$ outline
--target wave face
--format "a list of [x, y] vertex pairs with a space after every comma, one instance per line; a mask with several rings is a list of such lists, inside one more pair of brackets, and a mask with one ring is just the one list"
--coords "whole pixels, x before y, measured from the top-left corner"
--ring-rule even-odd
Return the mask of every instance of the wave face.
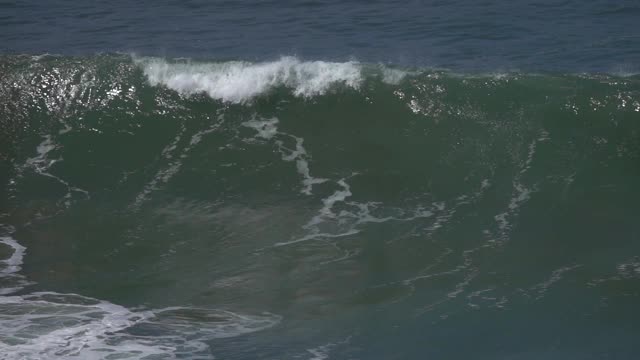
[[[0, 56], [0, 351], [7, 359], [72, 358], [118, 359], [300, 358], [309, 359], [465, 358], [469, 353], [459, 342], [467, 342], [477, 358], [587, 358], [593, 354], [622, 358], [635, 358], [640, 278], [639, 243], [640, 78], [590, 74], [460, 74], [424, 69], [401, 69], [366, 63], [305, 61], [290, 56], [269, 62], [208, 62], [115, 55], [73, 57], [45, 56]], [[515, 333], [504, 334], [515, 322], [529, 324]]]

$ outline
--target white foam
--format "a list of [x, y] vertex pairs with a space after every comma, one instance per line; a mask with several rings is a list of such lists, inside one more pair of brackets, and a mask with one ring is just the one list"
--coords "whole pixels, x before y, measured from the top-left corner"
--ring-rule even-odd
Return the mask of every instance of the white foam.
[[[360, 233], [364, 225], [370, 223], [383, 223], [389, 221], [406, 222], [418, 219], [432, 217], [438, 206], [434, 206], [434, 210], [427, 210], [422, 205], [410, 211], [396, 208], [387, 208], [383, 211], [393, 215], [377, 216], [373, 212], [383, 212], [377, 210], [383, 204], [375, 202], [362, 203], [355, 201], [347, 201], [352, 195], [351, 188], [344, 178], [335, 183], [341, 187], [322, 200], [323, 205], [313, 217], [302, 227], [306, 234], [288, 241], [282, 241], [273, 245], [277, 247], [291, 245], [311, 240], [328, 239], [346, 237]], [[337, 204], [342, 204], [340, 212], [336, 210]]]
[[[33, 284], [23, 275], [19, 273], [22, 268], [22, 266], [27, 248], [21, 245], [14, 238], [9, 235], [16, 231], [13, 227], [0, 224], [0, 230], [4, 235], [0, 237], [0, 248], [5, 248], [10, 251], [10, 255], [4, 259], [0, 259], [0, 295], [7, 295], [12, 294], [23, 289], [27, 286]], [[5, 253], [5, 249], [2, 249], [2, 253]]]
[[326, 344], [312, 348], [306, 350], [312, 357], [307, 360], [324, 360], [329, 359], [330, 354], [333, 349], [338, 346], [346, 344], [351, 340], [351, 335], [343, 340], [336, 343], [330, 342]]
[[588, 282], [589, 286], [596, 286], [602, 283], [613, 281], [627, 280], [636, 279], [640, 279], [640, 257], [636, 256], [636, 257], [630, 259], [617, 265], [616, 268], [616, 273], [613, 275], [598, 277]]
[[277, 125], [280, 121], [276, 118], [264, 119], [259, 119], [255, 118], [242, 123], [243, 126], [251, 128], [257, 131], [256, 137], [267, 140], [270, 140], [280, 135], [280, 138], [289, 138], [295, 140], [295, 149], [291, 149], [287, 148], [283, 140], [276, 140], [275, 142], [284, 161], [295, 161], [297, 171], [303, 178], [302, 182], [303, 186], [301, 192], [307, 195], [311, 195], [313, 186], [327, 181], [327, 179], [321, 178], [316, 178], [311, 175], [309, 164], [310, 157], [303, 145], [304, 139], [278, 130]]
[[211, 353], [205, 342], [217, 338], [231, 337], [268, 328], [278, 323], [282, 318], [273, 314], [243, 315], [223, 310], [177, 307], [146, 311], [133, 311], [118, 305], [73, 294], [43, 293], [20, 296], [0, 297], [0, 352], [3, 360], [34, 359], [143, 359], [212, 358]]
[[185, 129], [184, 123], [180, 128], [177, 134], [171, 142], [163, 148], [161, 153], [163, 159], [169, 162], [168, 167], [161, 167], [151, 180], [146, 184], [141, 192], [136, 196], [136, 200], [133, 204], [133, 209], [138, 209], [148, 198], [153, 191], [159, 190], [162, 185], [167, 183], [180, 169], [182, 165], [179, 157], [173, 159], [175, 156], [174, 152], [177, 148], [179, 143], [181, 140], [186, 129]]
[[516, 174], [512, 182], [513, 185], [512, 196], [509, 201], [507, 209], [505, 211], [494, 216], [498, 228], [497, 241], [502, 244], [507, 241], [509, 237], [509, 232], [512, 227], [510, 220], [518, 215], [520, 207], [528, 201], [533, 193], [537, 191], [537, 187], [535, 184], [530, 188], [526, 187], [522, 181], [522, 179], [531, 168], [538, 144], [549, 140], [549, 133], [543, 129], [538, 138], [533, 140], [529, 145], [527, 155], [520, 167], [520, 171]]
[[447, 296], [448, 298], [453, 299], [465, 291], [465, 288], [470, 284], [472, 280], [476, 278], [478, 274], [478, 270], [472, 270], [467, 273], [462, 281], [455, 286], [453, 290], [448, 293]]
[[[345, 177], [335, 182], [340, 188], [322, 200], [322, 206], [318, 211], [303, 227], [305, 234], [297, 237], [293, 237], [289, 240], [277, 242], [273, 246], [277, 247], [290, 245], [313, 240], [328, 239], [346, 237], [357, 234], [361, 231], [359, 227], [367, 223], [380, 223], [393, 220], [398, 221], [409, 221], [433, 216], [434, 212], [426, 209], [421, 206], [411, 212], [408, 217], [405, 210], [393, 209], [395, 216], [387, 216], [379, 217], [372, 214], [372, 209], [376, 208], [378, 204], [373, 202], [362, 203], [345, 201], [353, 195]], [[313, 185], [327, 182], [329, 179], [311, 177], [309, 165], [310, 156], [304, 147], [304, 139], [278, 130], [279, 119], [275, 118], [262, 119], [254, 117], [250, 120], [241, 124], [258, 132], [253, 139], [266, 140], [274, 140], [284, 161], [296, 161], [297, 172], [303, 177], [301, 192], [307, 195], [312, 195], [312, 189]], [[285, 143], [285, 139], [294, 139], [296, 148], [288, 148]], [[343, 209], [338, 212], [333, 210], [338, 203], [343, 203]]]
[[[19, 274], [22, 266], [24, 257], [26, 252], [26, 248], [18, 243], [15, 239], [9, 236], [0, 236], [0, 243], [9, 248], [12, 254], [7, 258], [0, 260], [0, 295], [8, 295], [16, 292], [33, 283], [29, 281], [23, 275]], [[9, 228], [9, 232], [13, 232], [13, 228]]]
[[335, 238], [344, 237], [356, 234], [360, 232], [359, 230], [355, 229], [350, 229], [343, 233], [326, 233], [314, 232], [310, 234], [304, 236], [290, 241], [280, 242], [274, 244], [274, 247], [278, 247], [283, 246], [290, 245], [307, 241], [315, 239], [324, 238]]
[[207, 128], [203, 130], [196, 132], [191, 138], [189, 144], [189, 150], [194, 146], [198, 144], [202, 141], [203, 136], [207, 135], [214, 132], [218, 130], [218, 129], [222, 124], [224, 120], [223, 111], [225, 110], [223, 109], [217, 112], [217, 121]]
[[528, 148], [527, 158], [526, 159], [523, 167], [519, 173], [523, 174], [528, 171], [531, 167], [532, 162], [536, 151], [536, 148], [539, 142], [544, 142], [549, 140], [549, 132], [543, 129], [540, 133], [539, 137], [535, 140], [531, 142]]
[[640, 278], [640, 259], [636, 257], [624, 263], [619, 264], [617, 267], [617, 271], [620, 276], [624, 279], [628, 279], [636, 277]]
[[18, 243], [14, 238], [4, 236], [6, 237], [0, 237], [0, 243], [10, 247], [13, 251], [11, 256], [8, 259], [0, 260], [0, 264], [5, 264], [5, 268], [0, 268], [0, 274], [11, 274], [16, 273], [21, 270], [21, 266], [23, 262], [23, 258], [26, 250], [26, 248]]
[[401, 70], [392, 68], [382, 67], [381, 71], [382, 73], [382, 81], [388, 84], [393, 85], [397, 85], [409, 74], [405, 71]]
[[342, 190], [338, 190], [328, 197], [322, 200], [324, 205], [320, 210], [320, 213], [322, 216], [335, 217], [335, 215], [332, 210], [334, 205], [339, 202], [344, 202], [347, 197], [353, 196], [349, 186], [343, 178], [337, 182], [342, 188]]
[[58, 147], [53, 141], [51, 135], [44, 135], [43, 140], [36, 148], [37, 155], [27, 160], [25, 165], [32, 168], [35, 171], [43, 175], [52, 177], [65, 184], [67, 183], [47, 172], [51, 166], [57, 162], [62, 160], [61, 158], [53, 159], [48, 159], [48, 153], [54, 150]]
[[513, 183], [513, 193], [508, 205], [508, 208], [503, 212], [494, 216], [494, 218], [498, 226], [499, 233], [497, 241], [503, 242], [508, 241], [509, 233], [512, 227], [512, 225], [509, 219], [516, 216], [519, 212], [519, 208], [530, 199], [532, 192], [536, 190], [527, 188], [516, 178]]
[[565, 272], [571, 271], [582, 266], [582, 265], [577, 264], [575, 265], [565, 266], [557, 269], [553, 271], [548, 279], [542, 282], [531, 287], [530, 289], [536, 292], [537, 294], [535, 298], [536, 300], [542, 298], [552, 285], [561, 280]]
[[[108, 333], [113, 333], [131, 326], [137, 321], [141, 320], [146, 316], [133, 316], [127, 309], [113, 304], [89, 301], [88, 304], [73, 304], [82, 297], [71, 295], [69, 304], [59, 303], [62, 298], [59, 294], [39, 293], [27, 296], [0, 297], [0, 306], [3, 310], [0, 316], [0, 350], [7, 359], [45, 359], [49, 358], [66, 359], [70, 358], [97, 359], [103, 358], [98, 350], [107, 347], [103, 337]], [[125, 353], [136, 350], [147, 354], [151, 353], [141, 346], [134, 349], [130, 347], [123, 348]], [[48, 295], [57, 295], [55, 300], [47, 300]], [[163, 352], [151, 352], [156, 354]]]
[[239, 61], [220, 63], [170, 63], [163, 59], [149, 58], [134, 58], [134, 62], [141, 66], [150, 84], [154, 86], [162, 85], [186, 95], [205, 93], [212, 98], [234, 103], [243, 103], [269, 91], [282, 86], [292, 89], [294, 95], [302, 97], [310, 97], [323, 94], [332, 86], [336, 84], [343, 84], [352, 88], [358, 88], [362, 81], [361, 68], [359, 64], [353, 61], [347, 62], [301, 61], [294, 57], [283, 57], [278, 60], [270, 62], [256, 63], [243, 62]]
[[[461, 256], [462, 262], [452, 269], [436, 272], [430, 272], [432, 268], [442, 263], [444, 259], [452, 254], [453, 250], [448, 248], [431, 264], [419, 271], [417, 275], [398, 282], [415, 290], [415, 282], [447, 276], [463, 274], [462, 280], [458, 283], [444, 296], [440, 299], [426, 306], [422, 311], [429, 311], [440, 305], [458, 297], [460, 294], [464, 293], [474, 280], [479, 274], [478, 268], [473, 266], [473, 254], [481, 250], [492, 246], [491, 242], [487, 243], [483, 243], [478, 246], [462, 251]], [[431, 210], [417, 209], [415, 217], [428, 217], [435, 216], [434, 222], [430, 226], [425, 229], [428, 230], [427, 237], [429, 238], [453, 218], [460, 207], [477, 202], [491, 185], [489, 179], [483, 179], [480, 183], [479, 189], [469, 195], [461, 195], [456, 198], [450, 207], [444, 201], [436, 202], [432, 204]], [[478, 295], [473, 293], [467, 296], [468, 300]], [[477, 304], [469, 302], [469, 306], [476, 308]]]
[[[410, 211], [405, 209], [389, 208], [380, 211], [376, 211], [380, 203], [368, 202], [346, 201], [353, 195], [350, 186], [347, 182], [347, 177], [333, 182], [340, 187], [322, 201], [322, 206], [318, 211], [302, 228], [304, 232], [302, 235], [294, 236], [287, 240], [277, 242], [272, 246], [277, 247], [292, 245], [312, 240], [322, 240], [346, 237], [360, 233], [364, 225], [370, 223], [383, 223], [389, 221], [406, 222], [438, 215], [430, 231], [437, 229], [453, 215], [455, 208], [443, 214], [445, 207], [445, 203], [434, 203], [431, 210], [421, 205]], [[312, 195], [312, 189], [313, 185], [327, 182], [331, 180], [311, 176], [309, 164], [310, 156], [304, 146], [304, 139], [282, 131], [278, 129], [279, 120], [275, 118], [258, 118], [255, 114], [252, 119], [241, 123], [245, 127], [253, 129], [256, 133], [253, 138], [245, 140], [249, 142], [266, 140], [275, 142], [284, 161], [295, 161], [297, 171], [303, 178], [301, 192], [307, 195]], [[485, 179], [480, 190], [475, 194], [473, 198], [481, 196], [485, 188], [490, 186], [489, 182]], [[286, 147], [285, 140], [295, 140], [295, 148]], [[458, 206], [473, 200], [464, 197], [460, 199]], [[335, 210], [336, 204], [342, 204], [340, 210]], [[383, 217], [373, 212], [385, 214]], [[352, 176], [359, 175], [355, 172]]]
[[138, 209], [142, 203], [146, 201], [151, 193], [161, 189], [163, 185], [167, 184], [180, 170], [182, 166], [181, 159], [186, 158], [189, 152], [202, 141], [202, 137], [218, 130], [224, 120], [223, 112], [220, 111], [215, 122], [205, 129], [197, 132], [192, 135], [187, 145], [179, 152], [177, 151], [187, 127], [183, 124], [180, 128], [177, 134], [171, 142], [162, 150], [161, 154], [163, 159], [168, 162], [167, 166], [160, 169], [136, 197], [136, 199], [132, 205], [133, 209]]
[[278, 132], [277, 125], [280, 121], [276, 118], [264, 119], [259, 119], [254, 118], [241, 124], [245, 126], [253, 129], [257, 131], [257, 136], [261, 138], [269, 140], [275, 136]]
[[74, 193], [81, 193], [87, 200], [90, 196], [87, 191], [74, 186], [68, 182], [50, 172], [50, 168], [56, 163], [60, 162], [64, 159], [60, 157], [53, 159], [49, 159], [49, 153], [54, 150], [58, 149], [59, 145], [54, 142], [51, 135], [45, 135], [42, 142], [36, 148], [37, 155], [31, 158], [27, 159], [23, 168], [30, 168], [40, 175], [52, 178], [67, 188], [67, 192], [63, 198], [65, 200], [64, 205], [68, 207], [71, 203], [72, 195]]

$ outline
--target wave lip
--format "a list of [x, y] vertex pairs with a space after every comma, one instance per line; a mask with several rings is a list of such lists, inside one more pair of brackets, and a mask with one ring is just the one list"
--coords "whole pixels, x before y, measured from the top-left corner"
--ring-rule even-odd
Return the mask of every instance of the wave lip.
[[347, 62], [301, 61], [294, 57], [283, 57], [276, 61], [260, 63], [253, 63], [238, 61], [219, 63], [172, 63], [162, 59], [152, 58], [134, 58], [134, 62], [140, 66], [152, 86], [163, 85], [178, 92], [189, 95], [197, 93], [205, 93], [212, 98], [234, 103], [244, 103], [277, 87], [284, 86], [292, 89], [295, 96], [304, 97], [310, 97], [323, 94], [332, 86], [336, 84], [343, 84], [354, 89], [358, 89], [363, 79], [362, 68], [359, 63], [351, 61]]

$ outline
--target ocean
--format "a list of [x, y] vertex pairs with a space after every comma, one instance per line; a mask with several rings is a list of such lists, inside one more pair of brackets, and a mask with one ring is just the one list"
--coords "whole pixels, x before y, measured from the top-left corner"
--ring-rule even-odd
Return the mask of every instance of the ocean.
[[407, 1], [258, 1], [76, 2], [0, 1], [0, 360], [69, 359], [276, 359], [280, 360], [495, 359], [640, 359], [640, 28], [640, 5], [635, 1]]

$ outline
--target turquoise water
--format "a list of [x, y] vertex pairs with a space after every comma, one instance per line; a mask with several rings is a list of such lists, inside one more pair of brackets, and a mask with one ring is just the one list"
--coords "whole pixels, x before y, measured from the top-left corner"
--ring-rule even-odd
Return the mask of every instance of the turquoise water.
[[640, 84], [637, 76], [510, 72], [469, 74], [356, 62], [304, 61], [291, 56], [268, 62], [223, 62], [116, 55], [54, 56], [7, 55], [0, 57], [1, 192], [0, 243], [0, 359], [500, 359], [632, 359], [638, 356], [640, 276], [639, 224]]

